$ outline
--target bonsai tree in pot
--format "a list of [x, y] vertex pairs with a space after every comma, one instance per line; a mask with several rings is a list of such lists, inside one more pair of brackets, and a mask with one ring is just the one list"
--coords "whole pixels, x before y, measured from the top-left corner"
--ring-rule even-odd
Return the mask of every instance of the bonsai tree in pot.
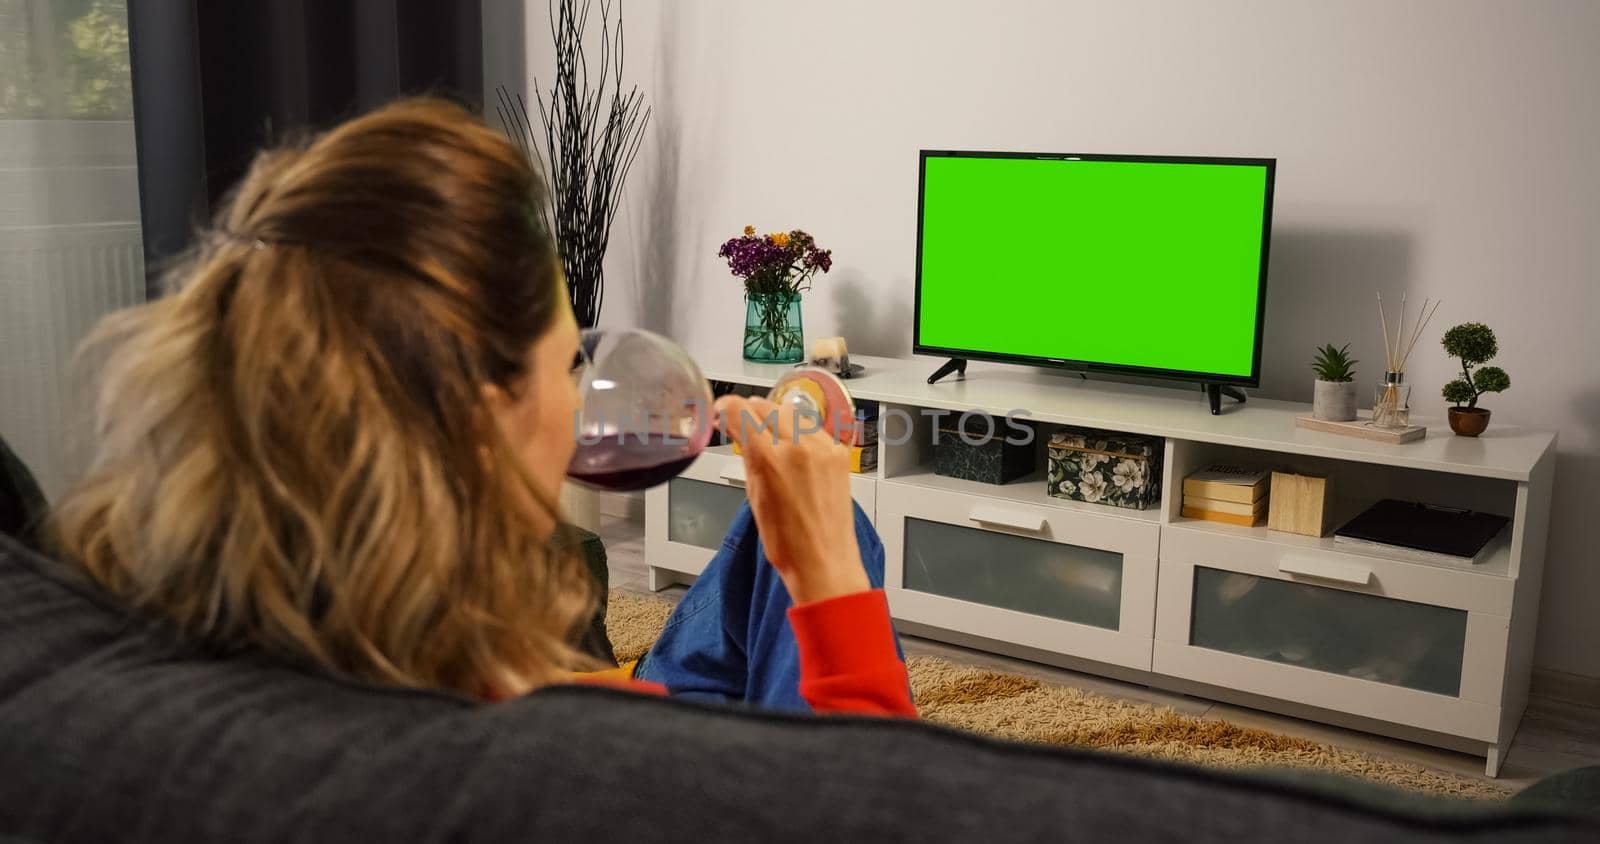
[[1444, 385], [1442, 396], [1456, 405], [1448, 410], [1448, 420], [1453, 432], [1463, 436], [1478, 436], [1487, 427], [1491, 411], [1477, 406], [1479, 398], [1486, 393], [1500, 392], [1510, 388], [1509, 375], [1500, 367], [1480, 365], [1494, 358], [1498, 351], [1497, 339], [1493, 331], [1483, 323], [1471, 322], [1456, 326], [1446, 331], [1441, 343], [1448, 354], [1459, 359], [1462, 367], [1462, 376]]
[[1312, 367], [1317, 376], [1314, 386], [1313, 415], [1315, 419], [1331, 421], [1348, 421], [1356, 419], [1357, 400], [1354, 365], [1358, 362], [1347, 355], [1348, 344], [1337, 348], [1330, 343], [1318, 349]]

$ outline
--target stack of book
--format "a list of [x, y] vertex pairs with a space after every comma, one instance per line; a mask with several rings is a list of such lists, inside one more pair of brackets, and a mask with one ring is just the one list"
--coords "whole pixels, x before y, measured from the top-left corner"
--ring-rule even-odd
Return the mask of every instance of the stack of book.
[[1186, 477], [1183, 483], [1182, 517], [1207, 520], [1242, 526], [1254, 526], [1262, 523], [1267, 515], [1270, 471], [1262, 468], [1224, 464], [1214, 464]]
[[851, 446], [851, 471], [857, 473], [873, 472], [876, 468], [878, 452], [878, 439], [879, 405], [874, 402], [861, 402], [856, 409], [856, 422], [851, 433], [843, 440]]
[[[879, 406], [875, 403], [863, 402], [856, 410], [856, 421], [841, 432], [840, 442], [851, 446], [850, 471], [854, 473], [868, 473], [876, 470], [878, 451], [878, 428]], [[732, 453], [739, 456], [742, 452], [737, 442], [732, 444]]]

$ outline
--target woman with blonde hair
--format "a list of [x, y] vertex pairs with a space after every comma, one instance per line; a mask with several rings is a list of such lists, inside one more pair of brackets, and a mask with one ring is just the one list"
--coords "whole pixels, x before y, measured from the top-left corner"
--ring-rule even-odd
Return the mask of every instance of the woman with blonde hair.
[[[551, 684], [588, 681], [595, 666], [574, 644], [600, 595], [566, 539], [555, 501], [573, 450], [575, 326], [551, 237], [539, 226], [540, 181], [511, 143], [457, 106], [410, 99], [357, 118], [301, 146], [262, 153], [188, 263], [173, 271], [166, 296], [107, 318], [90, 341], [101, 364], [94, 466], [52, 513], [54, 550], [134, 611], [158, 618], [222, 652], [255, 648], [347, 677], [497, 700]], [[713, 564], [684, 598], [656, 647], [623, 683], [631, 689], [790, 708], [915, 716], [881, 590], [882, 548], [849, 496], [845, 448], [818, 434], [799, 436], [780, 422], [779, 436], [756, 436], [725, 426], [745, 447], [750, 501]], [[718, 406], [725, 420], [767, 414], [770, 404], [732, 399]]]

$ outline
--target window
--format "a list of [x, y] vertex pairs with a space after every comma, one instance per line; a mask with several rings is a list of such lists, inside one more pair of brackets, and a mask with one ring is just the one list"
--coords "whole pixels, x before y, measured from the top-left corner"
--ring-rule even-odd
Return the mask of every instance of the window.
[[0, 0], [0, 432], [54, 498], [85, 457], [69, 433], [81, 407], [70, 385], [72, 352], [89, 328], [105, 313], [143, 300], [145, 283], [140, 228], [126, 6], [124, 0]]

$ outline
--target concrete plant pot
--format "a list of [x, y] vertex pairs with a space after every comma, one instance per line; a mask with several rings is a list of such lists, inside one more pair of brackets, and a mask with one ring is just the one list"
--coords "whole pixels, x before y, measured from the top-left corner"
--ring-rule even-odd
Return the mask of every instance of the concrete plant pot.
[[1357, 396], [1355, 381], [1334, 382], [1317, 379], [1314, 383], [1313, 416], [1318, 420], [1331, 421], [1351, 421], [1357, 419]]

